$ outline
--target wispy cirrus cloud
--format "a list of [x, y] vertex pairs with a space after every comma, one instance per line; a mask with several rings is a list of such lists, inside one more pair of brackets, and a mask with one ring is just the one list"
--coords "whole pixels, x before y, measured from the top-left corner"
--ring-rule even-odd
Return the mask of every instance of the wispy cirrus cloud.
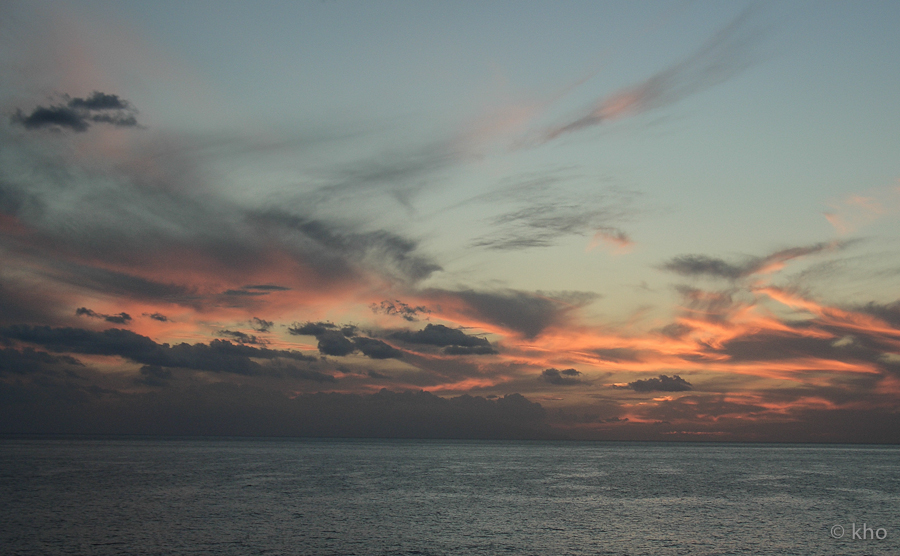
[[655, 74], [641, 83], [600, 99], [584, 113], [568, 121], [543, 130], [535, 140], [537, 144], [543, 144], [564, 135], [602, 124], [615, 119], [638, 114], [673, 104], [691, 95], [713, 87], [737, 75], [752, 65], [759, 57], [757, 51], [764, 33], [758, 24], [754, 24], [752, 12], [748, 9], [718, 32], [691, 55]]
[[807, 246], [784, 249], [762, 257], [749, 257], [741, 262], [729, 262], [720, 258], [703, 255], [683, 255], [675, 257], [663, 264], [660, 268], [685, 276], [704, 276], [736, 280], [753, 275], [769, 273], [779, 270], [789, 261], [811, 255], [839, 250], [849, 244], [845, 242], [827, 242]]
[[637, 192], [610, 186], [585, 186], [588, 181], [584, 176], [571, 175], [565, 171], [550, 171], [531, 176], [526, 176], [500, 187], [496, 191], [478, 196], [466, 203], [490, 203], [500, 207], [499, 213], [488, 220], [490, 231], [472, 240], [472, 246], [495, 250], [516, 250], [553, 246], [567, 236], [593, 236], [589, 249], [602, 242], [610, 242], [621, 248], [629, 247], [634, 243], [621, 226], [635, 217], [639, 211], [636, 201], [639, 196]]
[[823, 214], [838, 234], [843, 235], [853, 232], [864, 226], [871, 224], [878, 220], [900, 213], [900, 186], [895, 186], [871, 189], [860, 193], [850, 195], [830, 202], [830, 209]]

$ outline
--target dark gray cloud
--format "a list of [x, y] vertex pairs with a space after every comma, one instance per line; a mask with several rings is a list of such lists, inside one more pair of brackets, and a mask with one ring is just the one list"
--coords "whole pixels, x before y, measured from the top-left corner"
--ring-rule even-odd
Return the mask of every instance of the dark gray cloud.
[[394, 392], [383, 390], [377, 394], [357, 396], [353, 395], [321, 393], [302, 396], [297, 400], [310, 415], [319, 417], [306, 421], [315, 427], [314, 436], [411, 438], [545, 438], [557, 436], [545, 426], [545, 411], [541, 406], [518, 394], [511, 394], [493, 400], [465, 395], [447, 399], [425, 392]]
[[356, 348], [360, 350], [365, 356], [375, 359], [402, 358], [403, 352], [384, 342], [376, 339], [363, 337], [356, 337], [353, 342]]
[[[675, 289], [684, 297], [684, 310], [695, 318], [710, 322], [721, 323], [727, 323], [736, 312], [741, 310], [747, 306], [734, 298], [739, 291], [734, 288], [722, 291], [707, 291], [686, 286], [676, 286]], [[687, 333], [689, 327], [682, 325], [665, 327], [664, 332], [673, 333]]]
[[362, 352], [365, 356], [375, 359], [400, 358], [403, 352], [380, 340], [357, 335], [359, 331], [355, 325], [345, 325], [341, 327], [329, 322], [308, 322], [303, 324], [296, 323], [287, 329], [291, 335], [303, 335], [314, 336], [318, 341], [318, 349], [323, 355], [345, 356], [358, 351]]
[[[580, 431], [571, 426], [580, 422], [597, 423], [598, 419], [579, 421], [580, 416], [571, 411], [555, 416], [554, 422], [565, 426], [572, 437], [586, 439], [667, 441], [706, 438], [722, 441], [761, 442], [804, 442], [873, 443], [896, 444], [900, 441], [900, 418], [893, 395], [879, 393], [870, 387], [857, 390], [855, 398], [848, 398], [841, 388], [791, 388], [760, 392], [763, 403], [747, 400], [735, 400], [727, 393], [693, 393], [628, 407], [628, 413], [639, 416], [642, 420], [599, 419], [608, 426], [584, 428]], [[787, 401], [796, 401], [804, 398], [835, 400], [856, 400], [850, 407], [831, 407], [824, 409], [817, 403], [812, 407], [802, 403], [793, 406]], [[773, 410], [769, 402], [778, 405]], [[605, 411], [615, 411], [614, 405]]]
[[469, 335], [458, 329], [453, 329], [443, 325], [428, 324], [424, 329], [416, 331], [400, 331], [392, 333], [390, 337], [407, 343], [442, 347], [442, 353], [449, 355], [488, 355], [498, 353], [487, 339]]
[[[0, 131], [0, 144], [9, 155], [0, 166], [0, 211], [16, 217], [16, 225], [28, 233], [2, 235], [0, 244], [12, 256], [51, 279], [85, 289], [137, 299], [149, 299], [196, 307], [224, 304], [252, 308], [262, 303], [264, 295], [276, 295], [292, 285], [252, 281], [249, 276], [268, 270], [281, 275], [287, 264], [306, 288], [329, 290], [379, 277], [408, 285], [434, 274], [440, 267], [419, 249], [417, 240], [383, 229], [363, 229], [363, 224], [309, 215], [317, 207], [305, 204], [292, 205], [293, 213], [265, 202], [236, 203], [205, 181], [201, 152], [193, 159], [183, 153], [198, 149], [189, 141], [155, 135], [145, 137], [131, 154], [121, 153], [112, 171], [99, 170], [96, 164], [62, 155], [63, 146], [50, 148], [37, 137], [19, 136], [7, 129]], [[236, 283], [226, 283], [217, 295], [198, 283], [198, 273], [202, 276], [227, 276]]]
[[318, 336], [337, 329], [337, 327], [334, 323], [326, 322], [307, 322], [303, 324], [295, 323], [288, 328], [288, 332], [293, 335], [299, 335]]
[[[798, 360], [831, 362], [838, 361], [900, 376], [900, 363], [888, 355], [896, 351], [896, 337], [873, 330], [867, 330], [850, 323], [835, 321], [812, 320], [787, 325], [790, 330], [761, 332], [743, 335], [726, 342], [717, 349], [710, 349], [709, 354], [726, 355], [731, 361], [785, 361]], [[818, 333], [812, 336], [809, 332]]]
[[267, 295], [271, 292], [261, 291], [250, 291], [243, 289], [230, 289], [223, 292], [223, 295], [230, 296], [248, 296], [246, 297], [263, 296]]
[[156, 312], [148, 315], [150, 319], [156, 320], [160, 322], [168, 322], [168, 317], [160, 313]]
[[0, 433], [195, 435], [261, 436], [270, 437], [470, 439], [557, 439], [563, 436], [547, 426], [546, 412], [541, 406], [518, 394], [492, 399], [468, 396], [444, 398], [422, 391], [393, 392], [386, 390], [373, 394], [363, 395], [323, 392], [293, 396], [255, 384], [209, 383], [194, 382], [189, 389], [169, 387], [175, 380], [149, 366], [140, 376], [162, 386], [139, 392], [123, 392], [70, 381], [10, 382], [0, 381], [0, 398], [8, 402], [0, 414]]
[[463, 302], [466, 307], [465, 312], [468, 316], [513, 330], [528, 338], [534, 338], [547, 327], [561, 322], [569, 312], [585, 306], [601, 296], [587, 292], [527, 292], [516, 290], [504, 290], [492, 292], [469, 290], [452, 291], [448, 290], [429, 289], [422, 292], [423, 297], [434, 299], [437, 304], [443, 299], [452, 299]]
[[628, 348], [607, 348], [593, 350], [601, 359], [614, 362], [629, 361], [629, 362], [638, 361], [641, 359], [641, 353], [640, 351]]
[[418, 315], [425, 313], [432, 313], [426, 306], [411, 306], [399, 300], [385, 300], [378, 304], [372, 303], [369, 308], [375, 313], [395, 316], [399, 316], [410, 322], [414, 322], [418, 320]]
[[345, 356], [354, 352], [357, 348], [355, 344], [342, 333], [338, 331], [326, 331], [316, 336], [319, 345], [317, 345], [319, 352], [325, 355], [340, 356]]
[[542, 371], [539, 379], [554, 385], [576, 385], [584, 382], [578, 378], [582, 373], [573, 368], [561, 370], [552, 368]]
[[119, 127], [137, 127], [136, 110], [126, 101], [115, 95], [95, 91], [89, 98], [75, 98], [65, 97], [67, 103], [50, 106], [38, 106], [31, 113], [27, 115], [18, 109], [11, 117], [12, 122], [30, 130], [45, 128], [60, 129], [67, 128], [76, 132], [86, 132], [93, 123], [103, 123]]
[[764, 34], [758, 25], [754, 25], [749, 10], [741, 14], [688, 57], [655, 74], [643, 82], [599, 100], [584, 113], [568, 122], [545, 130], [538, 140], [539, 144], [550, 141], [562, 135], [599, 125], [614, 119], [638, 114], [671, 105], [687, 97], [715, 86], [733, 77], [750, 66], [759, 56], [756, 52]]
[[745, 276], [757, 268], [757, 263], [744, 263], [739, 265], [728, 263], [721, 259], [699, 255], [684, 255], [675, 257], [663, 265], [663, 269], [687, 276], [706, 275], [731, 279], [736, 279]]
[[479, 347], [484, 348], [491, 348], [490, 342], [487, 339], [468, 335], [461, 330], [453, 329], [443, 325], [437, 324], [427, 324], [424, 329], [416, 331], [400, 331], [392, 333], [390, 337], [409, 343], [431, 345], [441, 347], [448, 347], [453, 346], [475, 348]]
[[307, 322], [303, 324], [295, 323], [288, 328], [288, 332], [293, 335], [306, 335], [318, 337], [331, 332], [340, 332], [343, 336], [352, 337], [357, 334], [358, 328], [354, 325], [347, 325], [339, 326], [330, 322]]
[[871, 302], [863, 306], [856, 309], [861, 312], [869, 314], [877, 317], [895, 328], [900, 328], [900, 301], [896, 301], [892, 303], [883, 304]]
[[135, 383], [155, 387], [165, 387], [169, 386], [173, 377], [173, 373], [170, 369], [164, 368], [157, 365], [143, 365], [139, 371], [141, 376], [135, 380]]
[[29, 374], [37, 370], [46, 370], [50, 367], [61, 364], [72, 366], [84, 367], [80, 361], [73, 357], [65, 355], [55, 355], [28, 347], [23, 349], [7, 348], [0, 348], [0, 375], [7, 374]]
[[279, 291], [289, 291], [291, 288], [275, 285], [262, 284], [264, 285], [246, 285], [241, 289], [248, 290], [253, 290], [274, 292]]
[[339, 226], [276, 209], [251, 212], [246, 220], [267, 235], [280, 235], [289, 248], [298, 249], [302, 252], [302, 260], [330, 275], [358, 275], [362, 267], [376, 269], [383, 274], [405, 282], [416, 282], [427, 278], [442, 268], [427, 257], [417, 253], [418, 243], [385, 230], [366, 231], [342, 230]]
[[268, 344], [267, 340], [259, 338], [255, 335], [248, 334], [240, 331], [222, 330], [217, 333], [218, 336], [229, 338], [234, 341], [241, 344], [262, 345]]
[[258, 318], [254, 316], [250, 322], [250, 325], [252, 329], [258, 332], [267, 332], [274, 326], [274, 322]]
[[678, 375], [671, 376], [663, 375], [659, 375], [659, 377], [635, 381], [627, 384], [624, 388], [629, 388], [637, 392], [673, 392], [688, 391], [693, 389], [692, 385]]
[[442, 353], [449, 355], [489, 355], [498, 353], [496, 349], [489, 345], [471, 346], [450, 345], [443, 348]]
[[55, 279], [63, 283], [129, 298], [171, 302], [192, 305], [203, 300], [192, 286], [161, 282], [127, 273], [61, 259], [45, 259], [48, 266], [48, 273]]
[[842, 248], [848, 243], [831, 243], [819, 243], [809, 246], [784, 249], [763, 257], [750, 257], [739, 263], [730, 263], [718, 258], [701, 255], [684, 255], [675, 257], [662, 265], [662, 269], [686, 276], [708, 276], [735, 280], [752, 275], [772, 265], [783, 263], [796, 258]]
[[132, 318], [129, 314], [122, 312], [118, 314], [112, 315], [99, 314], [92, 310], [84, 307], [76, 309], [75, 316], [85, 316], [93, 318], [102, 319], [108, 322], [118, 324], [126, 324], [132, 320]]
[[107, 110], [127, 110], [131, 109], [130, 104], [116, 95], [94, 91], [91, 97], [85, 99], [81, 98], [71, 98], [67, 105], [71, 108], [82, 109], [94, 111]]
[[140, 364], [247, 375], [260, 374], [264, 369], [254, 359], [286, 359], [296, 361], [314, 361], [314, 358], [295, 351], [273, 350], [236, 344], [223, 340], [214, 340], [206, 344], [158, 344], [149, 338], [127, 330], [113, 328], [101, 332], [75, 328], [54, 328], [47, 326], [12, 325], [0, 328], [0, 339], [15, 340], [41, 346], [53, 352], [98, 355], [119, 356]]
[[27, 285], [19, 281], [0, 274], [0, 324], [37, 323], [52, 322], [59, 317], [60, 307], [65, 307], [66, 303], [57, 291], [34, 288], [33, 284]]
[[246, 296], [251, 297], [268, 295], [275, 292], [287, 291], [291, 288], [273, 285], [246, 285], [239, 288], [226, 290], [223, 294], [230, 296]]

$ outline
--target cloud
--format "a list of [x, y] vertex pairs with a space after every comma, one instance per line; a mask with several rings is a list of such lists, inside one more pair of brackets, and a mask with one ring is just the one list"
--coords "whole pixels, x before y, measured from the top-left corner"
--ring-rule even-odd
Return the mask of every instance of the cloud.
[[399, 316], [410, 322], [414, 322], [418, 320], [417, 315], [432, 312], [426, 307], [421, 305], [413, 307], [399, 300], [390, 301], [386, 300], [377, 304], [373, 303], [369, 306], [373, 313], [395, 316]]
[[257, 336], [238, 331], [222, 330], [216, 334], [222, 337], [230, 338], [238, 343], [243, 344], [264, 345], [268, 343], [265, 339], [258, 338]]
[[0, 382], [0, 398], [11, 401], [0, 414], [0, 433], [191, 435], [344, 438], [485, 439], [557, 439], [564, 436], [548, 427], [545, 409], [517, 393], [489, 400], [465, 395], [446, 399], [424, 391], [382, 391], [372, 394], [354, 394], [322, 392], [292, 396], [254, 384], [192, 383], [190, 391], [166, 386], [175, 377], [159, 376], [156, 369], [149, 367], [141, 372], [141, 378], [162, 385], [148, 391], [128, 392], [106, 389], [101, 392], [71, 382], [11, 383]]
[[318, 336], [337, 328], [335, 324], [328, 322], [307, 322], [303, 324], [296, 323], [288, 328], [288, 332], [293, 335], [299, 335]]
[[0, 375], [9, 374], [25, 375], [37, 371], [48, 371], [52, 366], [65, 365], [83, 367], [83, 363], [73, 357], [64, 355], [55, 355], [28, 347], [23, 349], [7, 348], [0, 348]]
[[579, 377], [582, 373], [573, 368], [561, 370], [553, 368], [543, 370], [539, 378], [544, 381], [554, 385], [574, 385], [583, 383], [583, 381], [575, 377]]
[[552, 246], [566, 236], [593, 236], [592, 247], [600, 241], [612, 242], [621, 248], [630, 244], [631, 240], [619, 226], [634, 216], [637, 211], [634, 207], [636, 192], [613, 187], [598, 188], [592, 180], [582, 184], [573, 183], [586, 181], [583, 177], [567, 175], [560, 171], [550, 171], [518, 179], [513, 183], [490, 193], [477, 196], [466, 203], [513, 205], [488, 221], [491, 231], [476, 238], [470, 243], [474, 246], [494, 250], [513, 250]]
[[733, 77], [750, 66], [756, 57], [754, 50], [763, 35], [760, 30], [750, 25], [751, 12], [745, 11], [688, 57], [655, 74], [643, 82], [599, 100], [583, 114], [567, 122], [544, 130], [540, 136], [539, 143], [545, 143], [563, 135], [605, 123], [611, 120], [639, 114], [673, 104], [693, 94], [704, 91]]
[[115, 95], [95, 91], [89, 98], [71, 98], [66, 95], [67, 103], [47, 107], [41, 106], [36, 107], [30, 114], [26, 115], [20, 110], [16, 111], [11, 118], [12, 122], [30, 130], [45, 128], [61, 129], [66, 128], [76, 132], [86, 132], [93, 123], [104, 123], [119, 127], [139, 127], [135, 116], [137, 112], [128, 102]]
[[127, 330], [112, 328], [100, 332], [75, 328], [54, 328], [47, 326], [12, 325], [0, 328], [0, 338], [19, 341], [42, 346], [54, 352], [122, 357], [138, 363], [163, 367], [174, 367], [205, 371], [249, 375], [260, 374], [263, 370], [262, 366], [252, 359], [283, 359], [308, 362], [316, 359], [296, 351], [265, 349], [236, 344], [223, 340], [214, 340], [206, 344], [158, 344], [149, 338]]
[[93, 318], [102, 319], [108, 322], [118, 324], [126, 324], [132, 320], [132, 317], [128, 314], [124, 312], [114, 315], [106, 315], [97, 313], [85, 307], [76, 309], [75, 316], [85, 316]]
[[336, 225], [275, 209], [250, 212], [246, 220], [267, 235], [281, 236], [288, 246], [302, 250], [304, 260], [334, 275], [344, 274], [355, 275], [360, 267], [368, 267], [396, 280], [411, 283], [426, 279], [442, 268], [427, 257], [416, 253], [418, 246], [417, 242], [385, 230], [379, 230], [363, 232], [341, 229]]
[[284, 204], [261, 198], [239, 202], [205, 177], [203, 141], [166, 137], [157, 132], [135, 139], [136, 143], [101, 156], [88, 150], [69, 157], [63, 143], [48, 144], [39, 137], [14, 135], [8, 126], [0, 130], [4, 159], [0, 167], [0, 220], [13, 223], [19, 232], [1, 234], [0, 244], [19, 266], [33, 270], [47, 281], [134, 299], [172, 302], [200, 309], [223, 305], [259, 308], [268, 302], [267, 297], [294, 298], [364, 286], [380, 279], [409, 285], [430, 276], [441, 268], [426, 254], [422, 253], [416, 240], [385, 229], [364, 229], [362, 224], [306, 215], [317, 208], [306, 204], [290, 205], [295, 212], [285, 211]]
[[338, 356], [345, 356], [351, 354], [357, 349], [353, 342], [340, 332], [336, 331], [326, 331], [316, 336], [318, 343], [317, 347], [320, 353], [327, 355]]
[[356, 326], [346, 325], [339, 329], [337, 325], [327, 322], [308, 322], [304, 324], [295, 324], [288, 328], [288, 332], [293, 335], [308, 335], [316, 337], [318, 341], [318, 349], [322, 354], [336, 356], [346, 356], [358, 351], [362, 352], [365, 356], [375, 359], [400, 358], [403, 352], [380, 340], [361, 336], [357, 336], [358, 330]]
[[617, 252], [627, 252], [634, 244], [634, 242], [625, 231], [615, 227], [600, 227], [594, 235], [591, 242], [588, 247], [589, 251], [602, 243], [604, 243], [615, 248]]
[[252, 329], [258, 332], [267, 332], [274, 326], [274, 322], [265, 320], [255, 317], [249, 322]]
[[168, 322], [168, 317], [160, 313], [156, 312], [148, 315], [146, 315], [150, 318], [157, 321], [162, 322]]
[[157, 365], [143, 365], [139, 371], [141, 376], [135, 380], [135, 383], [154, 387], [164, 387], [169, 386], [170, 382], [173, 377], [172, 371]]
[[863, 306], [858, 308], [859, 311], [865, 313], [875, 316], [890, 324], [892, 327], [900, 329], [900, 301], [895, 301], [894, 303], [882, 304], [870, 302]]
[[816, 243], [809, 246], [784, 249], [763, 257], [751, 257], [740, 263], [730, 263], [718, 258], [701, 255], [686, 255], [678, 256], [663, 264], [661, 268], [685, 276], [699, 276], [703, 275], [732, 280], [736, 280], [756, 274], [773, 272], [781, 269], [790, 260], [843, 248], [849, 243], [843, 242]]
[[235, 289], [225, 290], [224, 295], [235, 296], [247, 296], [251, 297], [256, 296], [264, 296], [276, 292], [289, 291], [291, 288], [273, 285], [248, 285]]
[[354, 346], [358, 349], [366, 356], [375, 359], [399, 358], [403, 356], [403, 352], [380, 340], [363, 337], [354, 338]]
[[269, 292], [261, 291], [250, 291], [243, 289], [230, 289], [223, 292], [223, 295], [230, 296], [245, 296], [249, 297], [260, 296], [264, 296], [269, 294]]
[[443, 348], [442, 353], [449, 355], [489, 355], [498, 353], [496, 349], [489, 345], [475, 346], [467, 346], [451, 345]]
[[521, 334], [527, 338], [534, 338], [551, 325], [560, 324], [568, 313], [585, 306], [600, 297], [597, 293], [585, 292], [527, 292], [516, 290], [485, 291], [467, 290], [456, 291], [437, 289], [429, 289], [421, 292], [422, 297], [457, 307], [451, 307], [463, 315], [483, 322], [498, 325]]
[[291, 288], [275, 285], [264, 284], [262, 285], [247, 285], [243, 286], [243, 289], [248, 290], [254, 290], [274, 292], [277, 291], [289, 291]]
[[622, 387], [616, 386], [618, 388], [629, 388], [637, 392], [652, 392], [656, 391], [663, 392], [675, 392], [688, 391], [693, 389], [692, 385], [678, 375], [670, 376], [664, 375], [660, 375], [656, 378], [633, 381]]
[[391, 337], [408, 343], [430, 345], [441, 347], [476, 348], [489, 349], [491, 353], [495, 353], [492, 349], [488, 339], [467, 335], [463, 331], [438, 324], [427, 324], [425, 328], [414, 332], [410, 331], [400, 331], [392, 333]]
[[851, 195], [839, 200], [835, 200], [830, 203], [833, 210], [824, 213], [826, 218], [839, 234], [849, 233], [883, 218], [895, 215], [900, 212], [900, 187], [896, 186], [882, 187]]

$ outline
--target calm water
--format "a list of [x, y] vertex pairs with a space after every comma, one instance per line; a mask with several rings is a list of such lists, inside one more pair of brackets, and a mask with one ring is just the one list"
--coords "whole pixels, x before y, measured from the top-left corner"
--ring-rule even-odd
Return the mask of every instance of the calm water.
[[[720, 555], [900, 554], [900, 451], [899, 447], [843, 446], [422, 441], [6, 439], [0, 441], [0, 553], [20, 555], [205, 554], [226, 555], [277, 554], [413, 555], [539, 554]], [[853, 539], [854, 522], [858, 537], [863, 523], [885, 539]], [[830, 533], [835, 524], [844, 527], [844, 537], [835, 540]]]

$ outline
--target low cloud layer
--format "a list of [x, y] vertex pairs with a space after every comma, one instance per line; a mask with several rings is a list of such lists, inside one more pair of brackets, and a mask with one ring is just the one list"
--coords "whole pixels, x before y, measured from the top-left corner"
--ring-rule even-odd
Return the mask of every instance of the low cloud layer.
[[573, 368], [561, 370], [551, 368], [542, 371], [540, 379], [548, 383], [555, 385], [573, 385], [580, 384], [584, 381], [578, 378], [582, 373]]
[[340, 327], [330, 322], [309, 322], [302, 324], [295, 324], [287, 329], [290, 334], [300, 336], [314, 336], [318, 341], [318, 349], [321, 354], [335, 356], [346, 356], [359, 351], [365, 356], [374, 359], [398, 359], [403, 357], [403, 352], [381, 340], [363, 336], [359, 336], [357, 327], [350, 325]]
[[[173, 346], [157, 343], [149, 338], [127, 330], [113, 328], [102, 331], [96, 331], [74, 328], [55, 328], [47, 326], [35, 326], [15, 325], [0, 328], [0, 339], [18, 341], [43, 347], [53, 352], [65, 352], [89, 355], [116, 356], [141, 364], [169, 368], [182, 368], [221, 373], [232, 373], [242, 375], [253, 375], [263, 373], [263, 367], [253, 359], [284, 359], [296, 362], [306, 362], [316, 360], [297, 351], [273, 350], [232, 343], [224, 340], [213, 340], [207, 344], [200, 343], [194, 344], [181, 343]], [[335, 380], [327, 375], [321, 375], [320, 380]]]
[[669, 376], [665, 375], [660, 375], [656, 378], [644, 379], [631, 382], [621, 388], [629, 388], [637, 392], [679, 392], [692, 390], [693, 386], [687, 381], [683, 379], [678, 375]]
[[401, 331], [392, 333], [390, 337], [410, 344], [429, 345], [442, 347], [444, 353], [454, 355], [483, 355], [497, 353], [487, 339], [468, 335], [461, 330], [453, 329], [443, 325], [428, 324], [424, 329], [416, 331]]

